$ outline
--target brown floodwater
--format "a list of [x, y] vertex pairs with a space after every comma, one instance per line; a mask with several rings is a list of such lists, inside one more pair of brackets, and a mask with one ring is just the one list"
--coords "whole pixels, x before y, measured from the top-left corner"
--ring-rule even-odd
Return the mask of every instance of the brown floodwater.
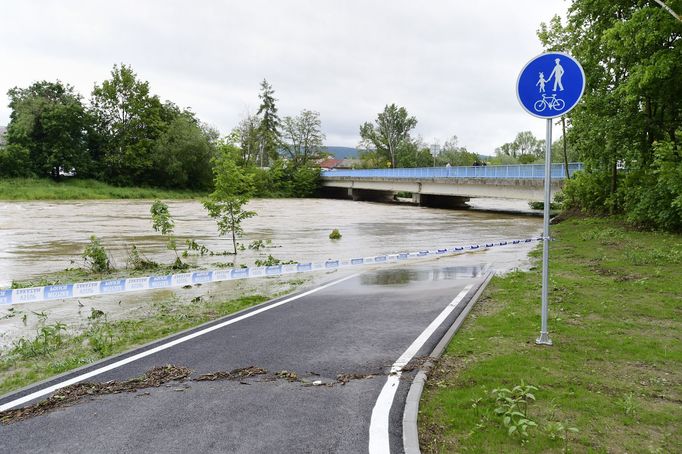
[[[255, 261], [271, 255], [278, 259], [302, 262], [351, 258], [538, 236], [542, 228], [542, 218], [476, 210], [459, 211], [353, 201], [318, 199], [258, 199], [250, 202], [248, 207], [259, 215], [243, 222], [244, 236], [238, 241], [246, 247], [236, 258], [230, 255], [191, 257], [186, 260], [202, 268], [211, 269], [226, 261], [253, 266]], [[160, 234], [153, 231], [149, 211], [152, 201], [118, 201], [0, 202], [0, 288], [10, 287], [12, 280], [35, 279], [50, 273], [84, 265], [81, 254], [91, 235], [96, 235], [108, 251], [115, 268], [125, 268], [128, 250], [134, 245], [149, 259], [162, 263], [171, 263], [175, 258]], [[106, 311], [111, 319], [142, 316], [153, 311], [154, 305], [167, 300], [188, 300], [197, 296], [226, 299], [249, 293], [273, 294], [287, 291], [302, 283], [309, 285], [332, 278], [325, 272], [310, 273], [207, 284], [200, 288], [164, 290], [102, 296], [81, 299], [31, 303], [0, 308], [0, 347], [9, 345], [18, 337], [33, 334], [43, 311], [49, 324], [60, 320], [74, 330], [85, 323], [92, 307]], [[186, 250], [185, 240], [192, 239], [216, 252], [232, 250], [231, 239], [218, 236], [215, 224], [198, 201], [167, 201], [174, 220], [179, 251]], [[510, 246], [439, 259], [440, 263], [455, 267], [476, 267], [486, 264], [501, 272], [528, 266], [527, 255], [532, 245]], [[487, 209], [529, 211], [525, 203], [511, 200], [482, 199], [472, 202], [473, 206]], [[255, 240], [271, 241], [269, 246], [258, 251], [247, 248]], [[334, 228], [342, 233], [341, 240], [331, 240], [327, 237]], [[336, 270], [337, 275], [358, 271]]]

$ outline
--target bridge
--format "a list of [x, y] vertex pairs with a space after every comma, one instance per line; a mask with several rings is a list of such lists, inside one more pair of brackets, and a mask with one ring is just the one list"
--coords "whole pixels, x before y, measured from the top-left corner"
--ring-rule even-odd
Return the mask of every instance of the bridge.
[[[468, 199], [484, 197], [520, 199], [530, 201], [544, 201], [543, 187], [545, 172], [544, 164], [530, 164], [528, 165], [512, 165], [411, 168], [343, 170], [330, 170], [322, 172], [323, 193], [330, 197], [374, 201], [387, 201], [394, 200], [397, 193], [410, 193], [415, 204], [435, 207], [464, 208]], [[552, 192], [560, 191], [567, 175], [564, 164], [552, 164], [551, 170]], [[570, 163], [568, 169], [569, 175], [584, 168], [582, 163]]]

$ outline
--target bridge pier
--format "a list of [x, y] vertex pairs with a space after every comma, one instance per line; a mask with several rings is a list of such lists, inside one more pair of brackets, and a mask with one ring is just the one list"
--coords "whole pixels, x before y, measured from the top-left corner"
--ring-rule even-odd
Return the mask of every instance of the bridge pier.
[[354, 188], [349, 188], [348, 191], [349, 196], [351, 197], [353, 201], [364, 201], [387, 202], [391, 202], [395, 201], [395, 195], [393, 191], [360, 189]]
[[464, 209], [470, 208], [467, 203], [470, 199], [469, 197], [444, 195], [429, 194], [413, 193], [412, 198], [412, 202], [420, 206], [439, 208]]

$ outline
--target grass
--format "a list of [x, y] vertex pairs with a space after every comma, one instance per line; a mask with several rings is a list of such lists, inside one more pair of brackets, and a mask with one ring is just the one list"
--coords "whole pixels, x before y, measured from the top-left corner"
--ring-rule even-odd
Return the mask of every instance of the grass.
[[170, 190], [154, 188], [132, 187], [116, 187], [94, 180], [68, 179], [58, 182], [48, 179], [24, 178], [1, 178], [0, 183], [0, 200], [81, 200], [104, 199], [190, 199], [205, 196], [204, 192], [184, 190]]
[[62, 323], [48, 324], [45, 319], [33, 338], [22, 338], [8, 351], [4, 351], [0, 357], [0, 395], [13, 391], [30, 384], [93, 362], [103, 358], [123, 352], [161, 338], [266, 301], [267, 297], [260, 295], [252, 295], [221, 302], [207, 301], [200, 297], [184, 303], [177, 300], [173, 300], [157, 303], [149, 316], [139, 320], [128, 320], [108, 321], [105, 313], [94, 309], [89, 313], [87, 326], [81, 333], [68, 335]]
[[[494, 279], [452, 342], [427, 383], [420, 407], [420, 441], [423, 453], [478, 452], [682, 452], [682, 238], [678, 235], [633, 231], [612, 219], [573, 219], [553, 227], [552, 235], [559, 240], [551, 243], [549, 331], [554, 347], [538, 346], [533, 341], [539, 335], [541, 276], [539, 267], [526, 273], [518, 272]], [[528, 402], [527, 417], [538, 425], [528, 428], [528, 437], [517, 436], [500, 414], [507, 408], [494, 399], [500, 388], [510, 389], [523, 383], [535, 385], [534, 400]]]

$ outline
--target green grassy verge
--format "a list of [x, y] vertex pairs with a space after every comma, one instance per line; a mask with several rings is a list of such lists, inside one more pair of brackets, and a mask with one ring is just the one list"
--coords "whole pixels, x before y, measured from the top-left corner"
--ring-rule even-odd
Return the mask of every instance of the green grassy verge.
[[252, 295], [228, 301], [217, 302], [196, 298], [189, 302], [182, 302], [175, 300], [157, 303], [149, 316], [139, 320], [130, 320], [108, 321], [106, 315], [102, 311], [93, 310], [87, 315], [87, 326], [81, 333], [70, 335], [65, 332], [65, 326], [59, 322], [51, 324], [44, 320], [35, 337], [21, 339], [15, 343], [13, 348], [2, 353], [0, 357], [0, 396], [30, 384], [96, 361], [109, 356], [120, 353], [211, 320], [236, 312], [267, 300], [266, 296]]
[[[557, 241], [551, 242], [549, 331], [554, 347], [534, 345], [540, 326], [541, 269], [495, 278], [429, 378], [420, 407], [420, 441], [423, 453], [462, 452], [682, 452], [682, 238], [678, 235], [631, 231], [612, 219], [569, 220], [552, 228]], [[511, 389], [523, 383], [539, 387], [531, 391], [535, 400]], [[520, 435], [523, 414], [536, 425], [528, 424], [526, 437]], [[500, 388], [510, 389], [506, 401], [501, 394]], [[512, 417], [505, 425], [503, 411]]]
[[207, 195], [202, 192], [183, 190], [167, 190], [155, 188], [127, 187], [116, 187], [94, 180], [68, 179], [58, 182], [48, 179], [15, 178], [11, 179], [0, 179], [0, 200], [71, 200], [104, 199], [188, 199], [201, 197]]

